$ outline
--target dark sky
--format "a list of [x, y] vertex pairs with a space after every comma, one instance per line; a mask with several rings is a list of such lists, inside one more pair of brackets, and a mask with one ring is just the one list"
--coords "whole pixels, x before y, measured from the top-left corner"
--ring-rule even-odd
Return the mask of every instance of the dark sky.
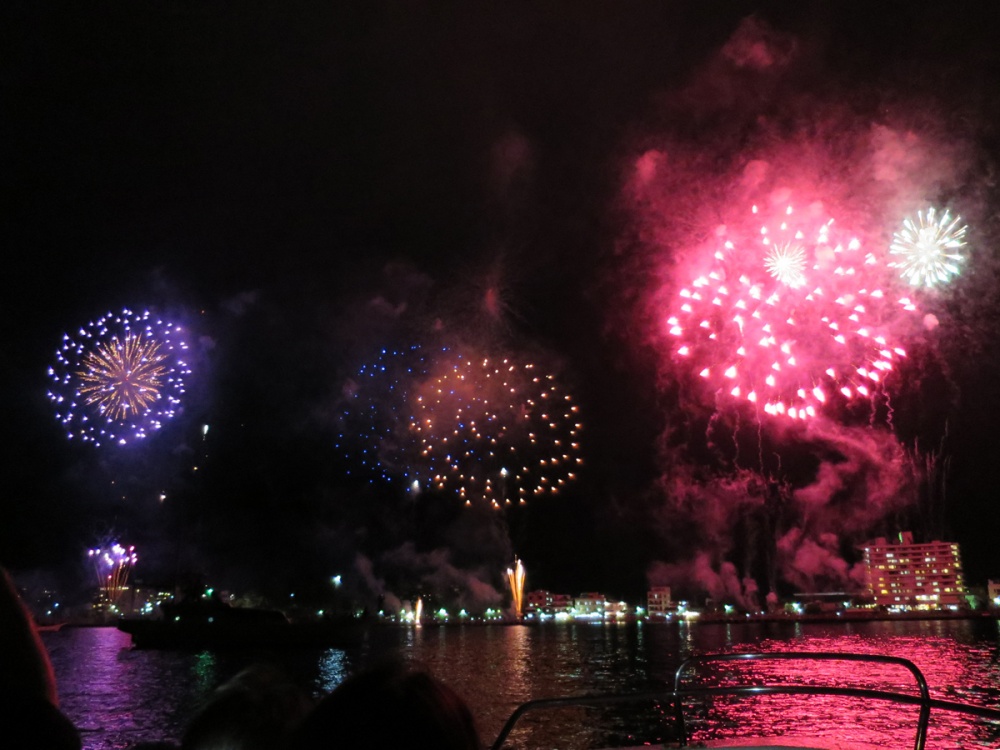
[[[639, 597], [654, 570], [679, 572], [694, 559], [710, 567], [706, 591], [730, 574], [768, 586], [768, 555], [780, 554], [760, 517], [702, 512], [735, 491], [780, 502], [818, 483], [827, 463], [843, 465], [888, 445], [935, 451], [946, 490], [909, 487], [914, 499], [874, 516], [869, 529], [847, 524], [825, 551], [849, 561], [860, 538], [907, 525], [962, 541], [973, 583], [1000, 574], [990, 541], [995, 535], [997, 360], [989, 343], [997, 321], [995, 171], [1000, 73], [996, 12], [926, 3], [592, 2], [406, 4], [377, 2], [291, 4], [115, 3], [53, 12], [26, 2], [5, 2], [0, 34], [4, 275], [4, 482], [0, 561], [15, 570], [74, 570], [88, 547], [111, 534], [140, 548], [138, 574], [160, 582], [189, 571], [237, 588], [306, 589], [341, 571], [359, 597], [433, 592], [445, 599], [487, 602], [515, 553], [525, 559], [531, 586]], [[830, 417], [853, 434], [806, 438], [763, 427], [777, 463], [759, 464], [760, 487], [737, 459], [702, 444], [712, 409], [688, 409], [648, 318], [662, 269], [684, 252], [661, 233], [749, 161], [808, 137], [837, 169], [849, 170], [856, 153], [837, 154], [838, 124], [913, 134], [952, 168], [911, 177], [927, 199], [955, 203], [975, 224], [976, 261], [969, 281], [935, 310], [961, 334], [915, 347], [917, 364], [891, 392], [900, 405], [894, 422]], [[506, 513], [464, 508], [449, 495], [404, 496], [396, 486], [369, 482], [334, 447], [346, 383], [384, 347], [442, 342], [539, 361], [575, 394], [583, 412], [586, 468], [565, 494]], [[123, 307], [153, 307], [189, 328], [194, 370], [183, 412], [160, 433], [127, 449], [68, 444], [51, 413], [45, 374], [63, 332]], [[658, 177], [656, 201], [642, 203], [628, 187], [643, 153], [679, 158], [677, 183]], [[848, 510], [873, 479], [864, 470], [835, 498]], [[698, 508], [685, 513], [679, 478], [691, 486]], [[808, 580], [818, 586], [840, 584], [830, 568]]]

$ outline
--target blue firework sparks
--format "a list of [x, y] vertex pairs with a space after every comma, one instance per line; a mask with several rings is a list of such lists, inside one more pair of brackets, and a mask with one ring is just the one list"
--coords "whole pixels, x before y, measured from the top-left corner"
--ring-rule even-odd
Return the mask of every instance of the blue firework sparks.
[[48, 395], [69, 438], [100, 445], [106, 441], [123, 445], [146, 437], [161, 427], [179, 411], [185, 390], [185, 380], [191, 371], [187, 363], [188, 346], [181, 327], [157, 317], [149, 311], [137, 313], [124, 309], [119, 313], [108, 313], [82, 327], [74, 334], [65, 334], [56, 355], [56, 363], [49, 370], [50, 387]]

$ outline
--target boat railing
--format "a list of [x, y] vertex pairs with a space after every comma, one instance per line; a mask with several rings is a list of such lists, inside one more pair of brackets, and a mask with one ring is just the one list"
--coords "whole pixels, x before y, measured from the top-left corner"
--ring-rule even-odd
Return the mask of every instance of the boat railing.
[[[521, 704], [509, 717], [490, 750], [501, 750], [518, 722], [529, 712], [578, 707], [595, 708], [643, 702], [672, 703], [677, 740], [674, 746], [687, 747], [689, 738], [684, 712], [685, 699], [726, 696], [731, 697], [749, 697], [767, 695], [809, 695], [840, 696], [866, 700], [885, 701], [899, 705], [918, 706], [919, 711], [913, 746], [915, 750], [924, 750], [932, 711], [946, 711], [1000, 723], [1000, 709], [990, 708], [931, 698], [925, 677], [912, 661], [898, 657], [864, 654], [821, 652], [779, 652], [775, 653], [741, 653], [704, 655], [687, 658], [676, 670], [673, 689], [626, 694], [577, 696], [537, 699]], [[684, 677], [694, 670], [712, 662], [752, 662], [766, 660], [780, 660], [851, 661], [899, 666], [909, 672], [916, 685], [916, 693], [831, 685], [741, 684], [718, 686], [684, 686]]]

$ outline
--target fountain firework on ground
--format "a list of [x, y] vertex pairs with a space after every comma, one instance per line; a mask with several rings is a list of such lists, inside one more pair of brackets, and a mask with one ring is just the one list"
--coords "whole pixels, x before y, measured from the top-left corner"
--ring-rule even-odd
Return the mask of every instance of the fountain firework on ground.
[[134, 545], [126, 548], [115, 541], [103, 547], [88, 549], [88, 557], [93, 565], [97, 579], [99, 591], [106, 600], [107, 604], [113, 608], [117, 606], [126, 588], [132, 568], [137, 560]]
[[512, 606], [515, 618], [519, 620], [523, 617], [523, 600], [526, 577], [525, 569], [520, 559], [516, 558], [513, 568], [508, 568], [506, 573], [512, 597]]

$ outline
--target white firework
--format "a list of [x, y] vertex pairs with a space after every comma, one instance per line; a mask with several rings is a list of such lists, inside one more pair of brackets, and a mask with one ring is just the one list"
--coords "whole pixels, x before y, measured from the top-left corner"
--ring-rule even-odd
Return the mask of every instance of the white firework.
[[765, 269], [776, 279], [790, 287], [796, 288], [805, 284], [805, 276], [806, 256], [805, 251], [801, 245], [790, 243], [770, 247], [764, 260]]
[[966, 244], [964, 240], [967, 227], [962, 224], [959, 216], [952, 217], [947, 209], [940, 214], [933, 208], [928, 208], [926, 212], [918, 210], [915, 222], [910, 216], [904, 220], [903, 227], [895, 233], [889, 254], [899, 257], [889, 266], [899, 270], [901, 277], [912, 285], [931, 288], [938, 284], [945, 283], [959, 273], [965, 258], [960, 251]]

